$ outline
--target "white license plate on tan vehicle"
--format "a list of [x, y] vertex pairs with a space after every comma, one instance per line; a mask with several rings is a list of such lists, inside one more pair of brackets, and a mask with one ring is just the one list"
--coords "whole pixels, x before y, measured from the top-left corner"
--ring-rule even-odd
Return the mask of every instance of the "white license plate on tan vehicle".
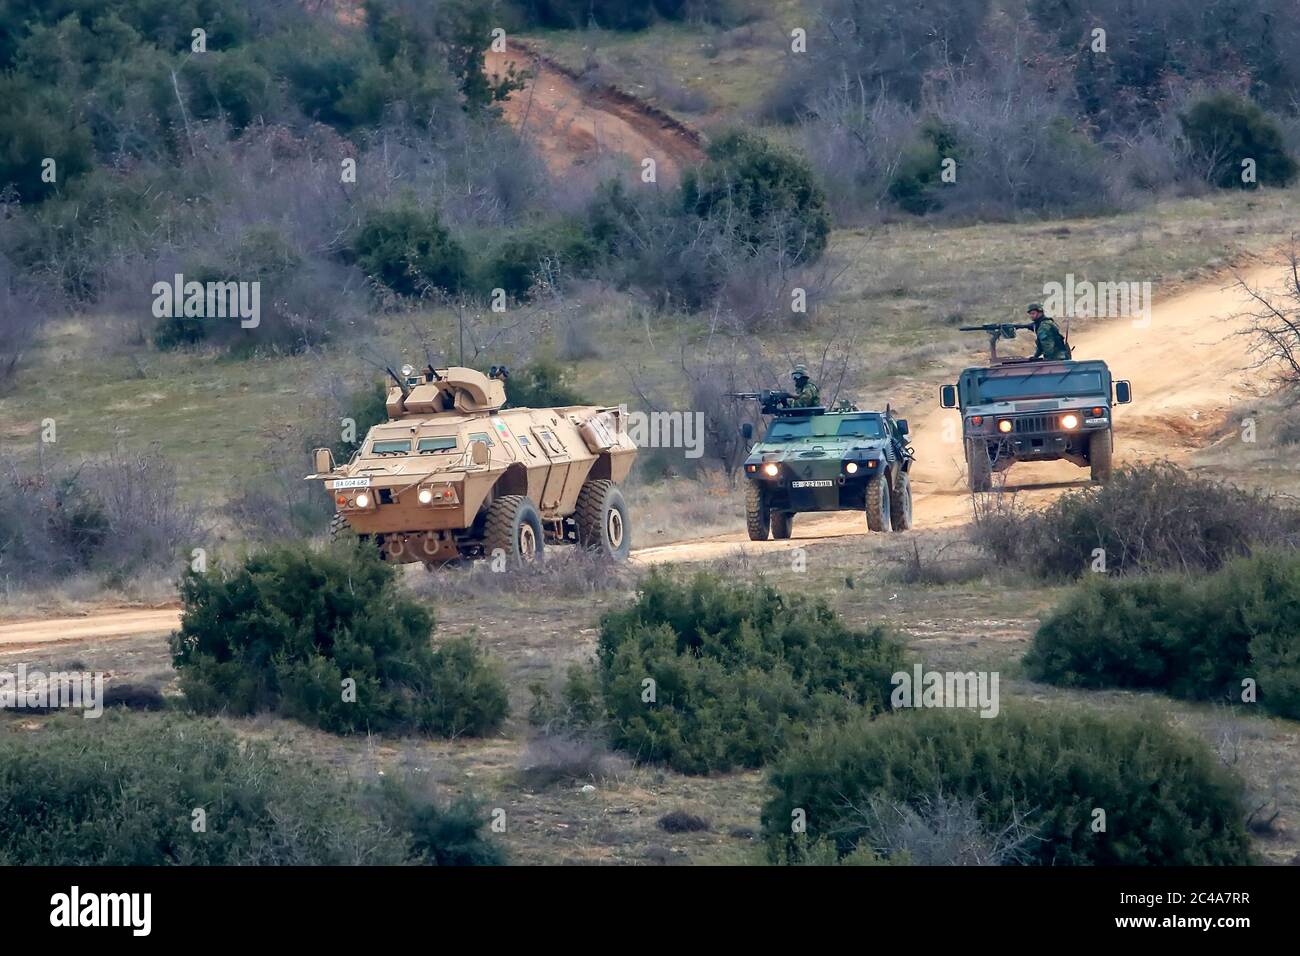
[[368, 476], [359, 478], [351, 478], [335, 480], [332, 485], [333, 490], [355, 488], [362, 488], [370, 486], [371, 480]]

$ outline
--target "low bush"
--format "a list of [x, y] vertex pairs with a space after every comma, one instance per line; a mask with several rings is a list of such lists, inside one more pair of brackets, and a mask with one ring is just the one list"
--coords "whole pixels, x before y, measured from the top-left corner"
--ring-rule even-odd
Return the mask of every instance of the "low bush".
[[1285, 505], [1279, 496], [1240, 488], [1191, 474], [1168, 462], [1118, 467], [1109, 483], [1063, 494], [1044, 510], [1033, 511], [1009, 505], [1007, 495], [994, 495], [978, 503], [974, 539], [999, 563], [1047, 579], [1073, 578], [1103, 566], [1108, 574], [1169, 570], [1215, 570], [1228, 560], [1262, 546], [1292, 545], [1300, 541], [1300, 510]]
[[700, 773], [763, 765], [783, 747], [804, 739], [816, 725], [884, 710], [891, 690], [890, 677], [904, 667], [901, 646], [881, 629], [851, 630], [825, 604], [783, 595], [769, 585], [730, 584], [713, 575], [700, 574], [686, 581], [656, 572], [645, 581], [636, 601], [626, 609], [609, 613], [602, 619], [598, 650], [598, 672], [602, 702], [614, 745], [643, 761], [665, 763], [681, 772]]
[[367, 213], [350, 243], [350, 252], [365, 275], [399, 295], [420, 298], [435, 292], [457, 292], [463, 287], [469, 267], [468, 254], [442, 223], [436, 210], [420, 208], [409, 200], [398, 205], [375, 209]]
[[[1300, 166], [1287, 151], [1281, 127], [1255, 103], [1231, 93], [1219, 92], [1195, 101], [1179, 118], [1181, 129], [1198, 172], [1210, 183], [1221, 188], [1254, 188], [1258, 185], [1285, 187], [1295, 180]], [[1253, 180], [1246, 177], [1243, 161], [1253, 161], [1255, 176]]]
[[1240, 701], [1244, 678], [1256, 681], [1261, 705], [1272, 712], [1300, 719], [1300, 556], [1261, 554], [1231, 562], [1214, 575], [1189, 579], [1171, 576], [1089, 581], [1069, 596], [1041, 623], [1024, 662], [1033, 677], [1065, 686], [1154, 688], [1182, 698]]
[[469, 639], [448, 640], [435, 649], [431, 644], [432, 614], [397, 590], [396, 572], [363, 543], [321, 552], [286, 545], [250, 557], [237, 567], [187, 573], [180, 586], [184, 609], [180, 629], [171, 639], [173, 658], [187, 702], [198, 711], [243, 714], [272, 710], [336, 733], [363, 731], [420, 731], [449, 737], [486, 734], [497, 727], [507, 714], [508, 697], [502, 680]]
[[499, 862], [501, 850], [484, 835], [485, 816], [464, 800], [447, 806], [414, 797], [409, 789], [390, 783], [381, 790], [358, 786], [315, 767], [275, 757], [267, 744], [239, 742], [234, 734], [213, 722], [109, 713], [99, 720], [55, 718], [34, 731], [0, 724], [0, 865], [124, 866], [167, 865], [371, 865], [431, 862], [465, 864]]
[[[1045, 865], [1224, 865], [1250, 862], [1241, 782], [1220, 765], [1206, 745], [1146, 716], [1102, 716], [1078, 710], [1037, 706], [1003, 710], [997, 719], [984, 719], [967, 711], [922, 710], [855, 722], [820, 735], [789, 751], [769, 778], [773, 793], [762, 810], [764, 834], [772, 860], [798, 862], [810, 846], [833, 847], [837, 858], [864, 852], [889, 854], [897, 843], [879, 807], [908, 807], [922, 815], [940, 799], [973, 802], [982, 825], [994, 834], [1028, 826], [1018, 843], [1021, 862]], [[1105, 830], [1094, 831], [1097, 809], [1105, 811]], [[792, 834], [792, 820], [806, 820], [806, 833]]]

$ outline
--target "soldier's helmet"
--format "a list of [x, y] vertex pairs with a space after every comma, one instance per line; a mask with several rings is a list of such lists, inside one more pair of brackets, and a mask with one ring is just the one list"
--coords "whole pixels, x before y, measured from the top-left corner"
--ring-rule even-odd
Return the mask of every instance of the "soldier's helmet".
[[1031, 314], [1035, 312], [1046, 313], [1042, 305], [1038, 303], [1032, 303], [1027, 307], [1026, 312], [1027, 314]]
[[809, 377], [806, 368], [803, 364], [798, 364], [792, 369], [791, 377], [796, 383], [802, 380], [806, 381]]

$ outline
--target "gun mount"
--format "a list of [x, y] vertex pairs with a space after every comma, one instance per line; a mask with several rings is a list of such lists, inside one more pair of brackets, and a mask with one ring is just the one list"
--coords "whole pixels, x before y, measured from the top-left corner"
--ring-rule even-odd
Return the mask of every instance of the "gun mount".
[[983, 331], [989, 335], [990, 358], [990, 364], [994, 365], [1005, 362], [1013, 362], [1030, 361], [1026, 358], [1020, 358], [1000, 359], [997, 354], [997, 346], [999, 341], [1003, 339], [1010, 340], [1014, 339], [1017, 330], [1033, 330], [1035, 326], [1031, 323], [997, 323], [958, 328], [962, 332]]

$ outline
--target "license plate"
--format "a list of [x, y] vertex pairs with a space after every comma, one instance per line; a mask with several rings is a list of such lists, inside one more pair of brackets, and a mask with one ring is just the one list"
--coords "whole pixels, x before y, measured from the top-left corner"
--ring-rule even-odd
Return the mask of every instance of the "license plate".
[[369, 477], [338, 479], [333, 482], [332, 488], [336, 490], [341, 489], [369, 487], [371, 482]]
[[1084, 421], [1085, 425], [1103, 425], [1107, 423], [1107, 419], [1103, 418], [1089, 418]]
[[821, 479], [819, 480], [807, 480], [791, 481], [791, 488], [815, 488], [832, 487], [835, 483], [829, 479]]

